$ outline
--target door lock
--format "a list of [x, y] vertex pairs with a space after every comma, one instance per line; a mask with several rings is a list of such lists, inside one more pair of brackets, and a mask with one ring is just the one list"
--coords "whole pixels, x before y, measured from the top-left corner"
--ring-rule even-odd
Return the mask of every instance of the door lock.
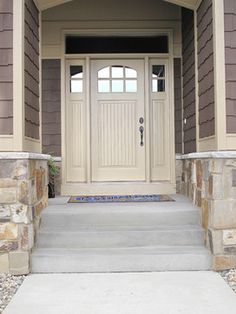
[[144, 123], [144, 118], [142, 117], [139, 118], [139, 123], [142, 124]]

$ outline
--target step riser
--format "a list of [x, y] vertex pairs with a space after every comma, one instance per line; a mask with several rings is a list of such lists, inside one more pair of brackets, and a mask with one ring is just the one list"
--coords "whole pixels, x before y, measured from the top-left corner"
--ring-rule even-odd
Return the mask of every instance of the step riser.
[[37, 247], [42, 248], [79, 248], [98, 248], [121, 247], [131, 247], [163, 245], [204, 245], [204, 231], [202, 230], [187, 231], [183, 230], [178, 231], [154, 231], [144, 232], [140, 231], [134, 232], [105, 232], [93, 233], [89, 232], [71, 233], [67, 232], [63, 233], [53, 233], [41, 232], [38, 237]]
[[185, 211], [183, 212], [177, 212], [143, 213], [125, 213], [89, 214], [85, 215], [81, 214], [46, 214], [42, 215], [42, 228], [49, 228], [53, 230], [59, 230], [57, 229], [72, 231], [77, 230], [79, 226], [146, 226], [181, 225], [195, 225], [199, 223], [199, 213], [196, 211], [191, 211], [187, 212]]
[[169, 254], [167, 255], [148, 255], [134, 256], [130, 255], [122, 256], [85, 256], [78, 258], [73, 258], [73, 256], [61, 257], [56, 256], [52, 257], [44, 256], [43, 257], [37, 256], [33, 256], [32, 263], [32, 273], [60, 273], [67, 272], [71, 273], [78, 272], [122, 272], [165, 271], [177, 271], [188, 270], [190, 271], [211, 270], [211, 257], [207, 255], [192, 254], [184, 255], [175, 255]]

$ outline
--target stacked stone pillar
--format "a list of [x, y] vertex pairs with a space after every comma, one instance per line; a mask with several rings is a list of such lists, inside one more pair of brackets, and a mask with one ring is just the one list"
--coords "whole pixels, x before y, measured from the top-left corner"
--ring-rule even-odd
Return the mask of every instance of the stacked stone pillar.
[[47, 155], [27, 153], [0, 153], [0, 243], [0, 272], [15, 274], [26, 274], [30, 272], [30, 254], [35, 242], [36, 233], [39, 227], [41, 210], [47, 206], [48, 194], [48, 171], [47, 160], [51, 157]]
[[213, 255], [213, 270], [221, 270], [236, 267], [236, 152], [212, 152], [210, 153], [196, 153], [185, 155], [178, 157], [177, 163], [180, 168], [180, 159], [182, 162], [182, 177], [178, 189], [192, 200], [194, 204], [201, 207], [202, 226], [206, 229], [206, 243]]

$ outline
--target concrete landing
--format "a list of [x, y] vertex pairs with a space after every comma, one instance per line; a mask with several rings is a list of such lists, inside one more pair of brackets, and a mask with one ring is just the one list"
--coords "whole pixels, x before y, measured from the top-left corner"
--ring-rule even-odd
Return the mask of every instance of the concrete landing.
[[85, 274], [64, 274], [32, 275], [28, 276], [19, 290], [11, 302], [3, 313], [8, 314], [109, 314], [190, 314], [212, 314], [235, 313], [236, 305], [236, 296], [221, 277], [217, 273], [211, 272], [162, 272], [158, 273]]

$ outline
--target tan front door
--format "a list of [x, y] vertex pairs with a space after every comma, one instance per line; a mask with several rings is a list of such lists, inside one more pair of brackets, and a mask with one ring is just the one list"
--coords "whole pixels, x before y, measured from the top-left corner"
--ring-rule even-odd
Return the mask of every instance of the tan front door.
[[91, 60], [91, 155], [92, 171], [91, 173], [92, 181], [145, 181], [145, 128], [144, 93], [144, 60]]

